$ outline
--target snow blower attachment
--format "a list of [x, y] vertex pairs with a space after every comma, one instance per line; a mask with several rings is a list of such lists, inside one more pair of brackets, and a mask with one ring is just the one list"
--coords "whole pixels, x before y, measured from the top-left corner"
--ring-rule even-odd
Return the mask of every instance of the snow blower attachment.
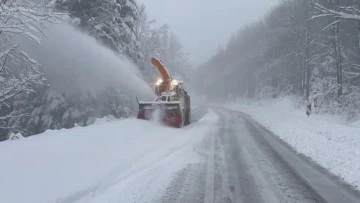
[[152, 58], [152, 63], [158, 70], [161, 76], [161, 78], [155, 84], [154, 90], [157, 97], [154, 101], [148, 102], [138, 101], [139, 107], [137, 118], [140, 119], [148, 120], [152, 119], [155, 112], [160, 110], [160, 120], [169, 126], [176, 127], [180, 128], [186, 125], [190, 124], [190, 97], [187, 92], [183, 88], [183, 81], [173, 80], [170, 74], [160, 60], [156, 58]]

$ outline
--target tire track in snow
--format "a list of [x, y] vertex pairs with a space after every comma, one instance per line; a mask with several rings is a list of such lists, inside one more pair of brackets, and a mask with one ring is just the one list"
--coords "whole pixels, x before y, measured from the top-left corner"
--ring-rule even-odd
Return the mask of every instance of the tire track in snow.
[[201, 143], [195, 149], [202, 159], [202, 163], [191, 165], [176, 175], [161, 200], [164, 203], [178, 203], [182, 202], [191, 203], [197, 203], [220, 202], [229, 203], [233, 202], [233, 193], [230, 189], [228, 182], [229, 179], [227, 165], [223, 148], [220, 142], [219, 136], [217, 136], [219, 128], [214, 131], [208, 133]]
[[205, 193], [204, 202], [209, 203], [213, 203], [214, 201], [214, 180], [215, 182], [214, 171], [215, 168], [214, 161], [215, 152], [214, 147], [214, 140], [215, 135], [211, 133], [209, 136], [210, 143], [209, 144], [210, 147], [209, 152], [207, 170], [206, 185], [205, 189]]

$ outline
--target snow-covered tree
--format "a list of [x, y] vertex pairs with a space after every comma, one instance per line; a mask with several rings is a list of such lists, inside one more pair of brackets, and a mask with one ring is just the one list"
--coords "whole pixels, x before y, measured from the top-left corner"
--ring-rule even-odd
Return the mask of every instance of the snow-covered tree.
[[189, 64], [187, 57], [184, 52], [181, 43], [175, 35], [171, 31], [169, 26], [165, 24], [159, 27], [157, 27], [154, 20], [149, 20], [146, 14], [145, 10], [145, 6], [141, 6], [139, 12], [140, 17], [136, 29], [137, 37], [140, 43], [142, 59], [139, 65], [147, 81], [152, 82], [154, 81], [158, 74], [155, 70], [150, 63], [152, 57], [156, 57], [162, 60], [169, 70], [174, 77], [178, 77], [184, 79], [189, 79], [189, 73], [191, 70], [190, 62]]
[[214, 97], [221, 98], [232, 96], [269, 97], [277, 97], [283, 95], [296, 95], [305, 100], [310, 100], [316, 103], [318, 111], [341, 114], [350, 119], [359, 114], [360, 109], [358, 93], [360, 85], [360, 22], [359, 18], [360, 2], [351, 0], [344, 1], [336, 0], [283, 0], [267, 14], [261, 22], [251, 24], [240, 30], [237, 35], [233, 35], [225, 49], [214, 56], [199, 68], [196, 80], [201, 91], [208, 93]]
[[57, 93], [50, 90], [50, 87], [43, 86], [36, 88], [36, 92], [16, 96], [16, 100], [11, 105], [11, 111], [17, 115], [29, 115], [17, 118], [8, 118], [7, 126], [14, 128], [17, 127], [19, 132], [26, 136], [41, 133], [48, 129], [54, 129], [71, 128], [77, 125], [82, 126], [90, 125], [98, 118], [110, 115], [116, 118], [125, 118], [131, 116], [137, 107], [134, 99], [129, 97], [127, 92], [111, 87], [106, 88], [102, 91], [88, 91], [80, 93], [76, 96], [63, 93]]
[[33, 92], [33, 84], [41, 84], [43, 81], [43, 77], [39, 69], [39, 64], [28, 56], [24, 51], [20, 50], [14, 38], [21, 37], [39, 42], [38, 34], [44, 34], [45, 23], [54, 22], [58, 20], [60, 16], [60, 13], [53, 12], [51, 4], [46, 1], [26, 0], [1, 0], [0, 3], [0, 86], [0, 128], [9, 128], [5, 126], [7, 120], [21, 117], [24, 114], [12, 114], [9, 110], [10, 104], [15, 96], [25, 92]]
[[80, 27], [84, 29], [88, 33], [116, 52], [122, 54], [129, 56], [136, 64], [140, 57], [139, 43], [136, 34], [136, 28], [139, 17], [139, 9], [135, 0], [57, 0], [57, 8], [63, 11], [69, 12], [71, 16], [77, 20]]

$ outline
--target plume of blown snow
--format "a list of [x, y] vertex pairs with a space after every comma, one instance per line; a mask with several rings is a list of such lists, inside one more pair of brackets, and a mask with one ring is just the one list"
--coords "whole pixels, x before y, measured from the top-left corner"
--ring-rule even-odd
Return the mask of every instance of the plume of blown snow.
[[125, 91], [131, 93], [131, 96], [138, 96], [144, 98], [149, 98], [153, 96], [151, 89], [143, 80], [139, 71], [135, 64], [125, 56], [121, 56], [97, 42], [94, 38], [79, 30], [65, 22], [60, 24], [51, 24], [47, 26], [47, 36], [42, 36], [41, 44], [22, 39], [18, 39], [21, 49], [25, 51], [41, 65], [46, 78], [50, 81], [51, 90], [59, 93], [74, 94], [85, 91], [95, 91], [110, 87], [120, 89]]

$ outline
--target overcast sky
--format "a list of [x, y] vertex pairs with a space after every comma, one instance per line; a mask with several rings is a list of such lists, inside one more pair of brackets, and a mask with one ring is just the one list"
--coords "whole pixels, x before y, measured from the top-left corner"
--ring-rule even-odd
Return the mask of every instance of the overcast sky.
[[272, 6], [276, 5], [279, 0], [226, 0], [222, 1], [218, 0], [138, 0], [138, 2], [145, 4], [149, 17], [154, 19], [160, 24], [167, 23], [175, 34], [181, 41], [184, 47], [186, 53], [188, 53], [192, 63], [196, 65], [205, 61], [215, 53], [220, 45], [225, 45], [231, 34], [236, 33], [243, 25], [260, 20]]

